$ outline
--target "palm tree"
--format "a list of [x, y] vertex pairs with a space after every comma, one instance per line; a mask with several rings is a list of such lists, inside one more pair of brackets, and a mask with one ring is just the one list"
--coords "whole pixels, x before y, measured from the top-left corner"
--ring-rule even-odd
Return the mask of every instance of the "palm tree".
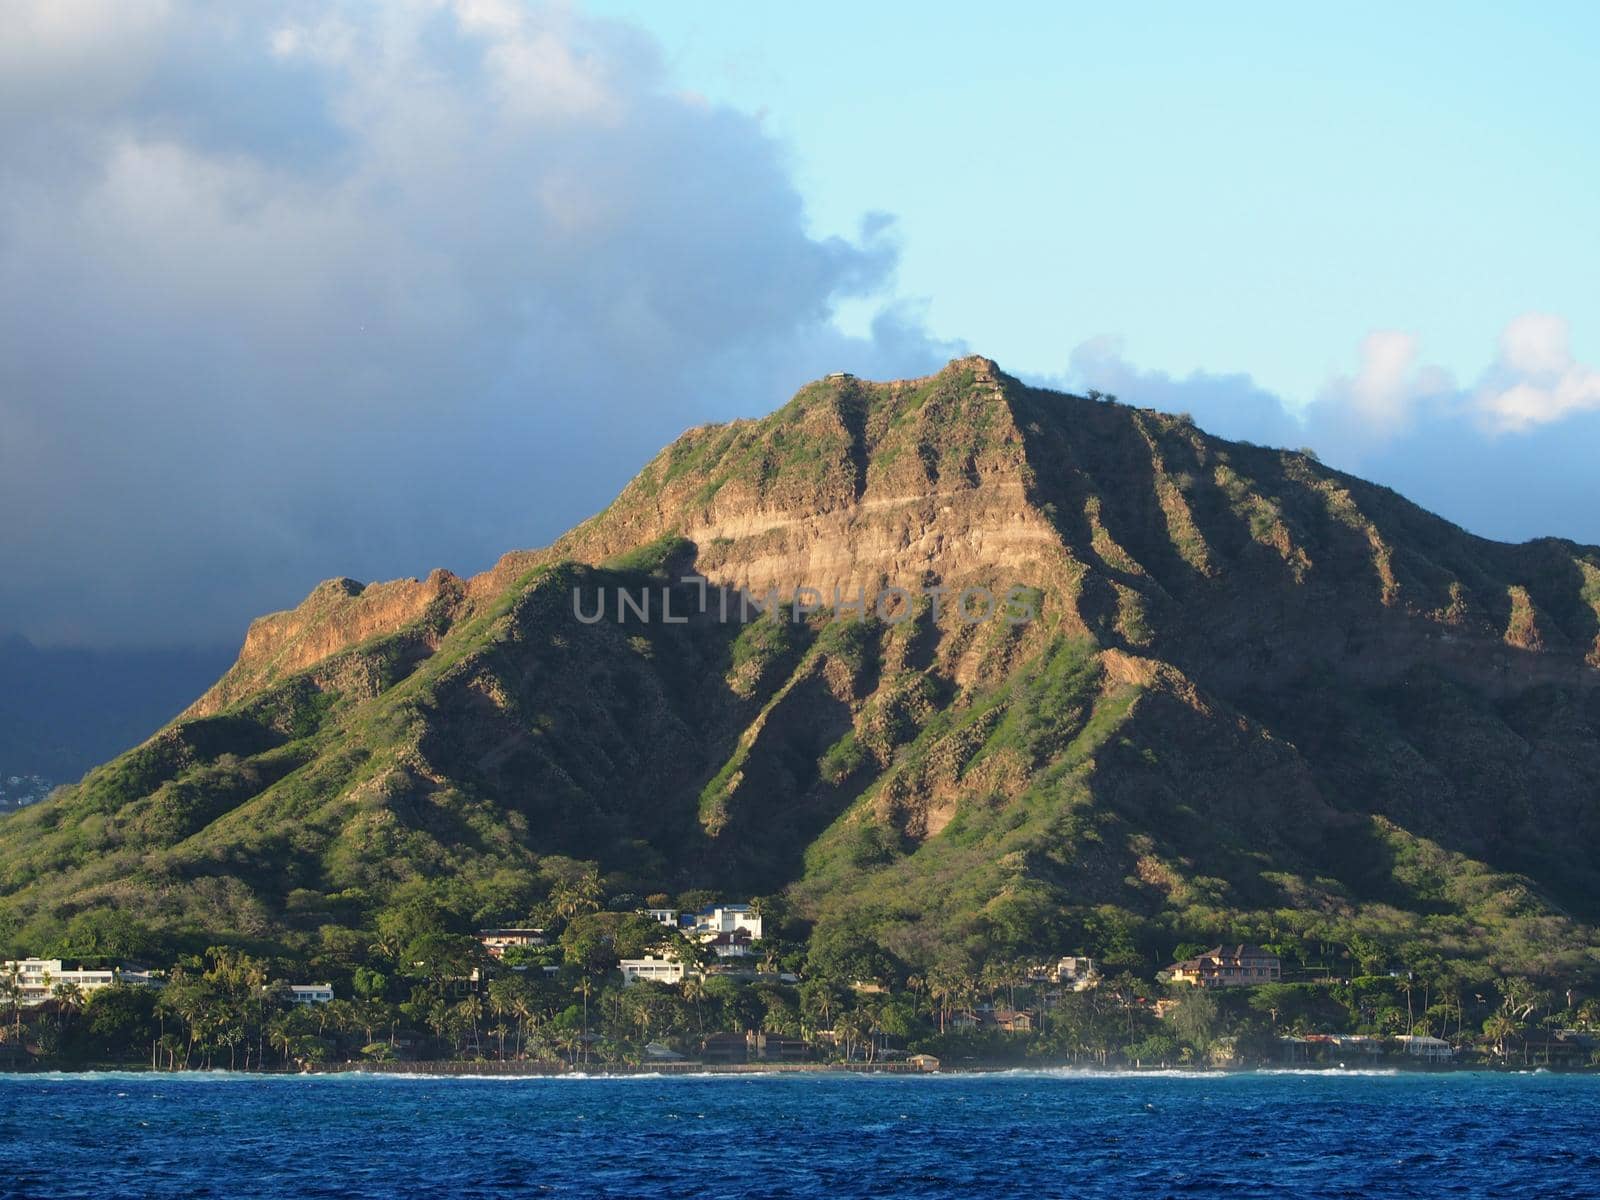
[[1506, 1050], [1506, 1040], [1520, 1029], [1520, 1024], [1504, 1012], [1500, 1012], [1493, 1015], [1484, 1022], [1484, 1033], [1493, 1040], [1496, 1056], [1504, 1057]]
[[680, 987], [682, 997], [695, 1016], [698, 1035], [704, 1036], [704, 1023], [703, 1003], [706, 993], [703, 978], [697, 975], [688, 975], [683, 980]]
[[589, 1018], [589, 1002], [595, 982], [586, 971], [581, 977], [577, 990], [581, 993], [583, 1006], [582, 1025], [582, 1035], [585, 1065], [589, 1063], [589, 1042], [588, 1038], [589, 1030], [588, 1024]]
[[297, 1042], [290, 1016], [286, 1014], [281, 1014], [269, 1021], [267, 1033], [269, 1045], [280, 1053], [286, 1063], [291, 1062], [291, 1056]]
[[20, 961], [11, 961], [6, 966], [4, 975], [0, 977], [0, 992], [11, 1005], [14, 1028], [14, 1041], [20, 1045], [22, 1039], [20, 1015], [23, 992]]
[[839, 1014], [835, 1019], [833, 1025], [837, 1041], [842, 1036], [846, 1063], [852, 1059], [854, 1045], [863, 1032], [863, 1024], [859, 1011], [848, 1011]]
[[556, 912], [568, 922], [580, 914], [598, 911], [603, 893], [597, 870], [591, 867], [559, 885], [551, 895]]

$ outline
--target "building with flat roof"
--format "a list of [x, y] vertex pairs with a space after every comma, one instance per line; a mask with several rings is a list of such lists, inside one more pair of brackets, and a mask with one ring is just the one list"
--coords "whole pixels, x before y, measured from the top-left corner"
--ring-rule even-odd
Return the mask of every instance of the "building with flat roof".
[[681, 983], [687, 974], [686, 964], [673, 957], [662, 957], [646, 956], [638, 959], [622, 959], [619, 963], [619, 969], [622, 973], [624, 986], [631, 986], [639, 982], [654, 982], [668, 984]]
[[685, 930], [702, 938], [724, 933], [747, 932], [752, 939], [762, 938], [762, 919], [751, 904], [710, 904], [696, 913], [682, 915], [679, 921]]
[[66, 968], [62, 960], [27, 959], [0, 962], [0, 987], [15, 978], [18, 987], [20, 1003], [24, 1006], [36, 1006], [52, 998], [60, 986], [73, 985], [85, 996], [103, 988], [118, 984], [133, 986], [153, 986], [154, 982], [147, 971], [118, 967], [87, 969], [80, 967]]

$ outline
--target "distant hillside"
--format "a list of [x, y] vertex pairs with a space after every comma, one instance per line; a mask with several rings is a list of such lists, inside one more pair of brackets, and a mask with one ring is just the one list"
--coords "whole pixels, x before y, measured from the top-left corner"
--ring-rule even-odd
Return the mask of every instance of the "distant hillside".
[[225, 668], [232, 654], [222, 647], [131, 650], [38, 647], [16, 635], [0, 638], [0, 777], [39, 775], [57, 782], [75, 782], [86, 770], [134, 746], [165, 725]]
[[[841, 376], [811, 384], [769, 418], [690, 430], [655, 458], [609, 507], [546, 550], [514, 553], [481, 577], [323, 584], [297, 609], [257, 620], [235, 665], [180, 720], [57, 799], [0, 823], [0, 888], [18, 944], [43, 944], [78, 913], [114, 908], [169, 936], [230, 937], [305, 950], [370, 931], [384, 908], [426, 890], [466, 922], [528, 913], [573, 858], [597, 861], [609, 892], [785, 893], [836, 966], [891, 960], [925, 971], [945, 960], [1075, 949], [1152, 966], [1181, 941], [1327, 941], [1549, 976], [1594, 973], [1600, 883], [1600, 550], [1550, 539], [1513, 547], [1473, 537], [1392, 493], [1293, 453], [1216, 440], [1178, 416], [1028, 388], [977, 357], [920, 380], [876, 384]], [[892, 585], [917, 594], [911, 619], [722, 622], [718, 587], [850, 595]], [[669, 585], [680, 623], [578, 619], [572, 600]], [[953, 597], [979, 585], [1036, 611], [1031, 621], [963, 621]], [[927, 587], [949, 588], [936, 616]]]

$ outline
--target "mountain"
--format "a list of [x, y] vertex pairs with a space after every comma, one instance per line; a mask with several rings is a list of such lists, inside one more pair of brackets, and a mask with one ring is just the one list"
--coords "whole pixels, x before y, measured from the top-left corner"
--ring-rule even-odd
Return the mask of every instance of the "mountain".
[[[172, 725], [45, 804], [0, 821], [0, 891], [17, 945], [47, 945], [72, 920], [112, 910], [167, 939], [249, 940], [305, 952], [361, 943], [382, 911], [426, 894], [466, 923], [529, 913], [578, 859], [597, 862], [609, 893], [783, 894], [835, 970], [868, 973], [886, 960], [925, 970], [946, 958], [1083, 950], [1152, 967], [1182, 940], [1253, 939], [1359, 945], [1365, 958], [1442, 959], [1553, 977], [1595, 972], [1600, 898], [1600, 550], [1549, 539], [1513, 547], [1484, 540], [1309, 455], [1217, 440], [1183, 417], [1026, 387], [983, 358], [963, 358], [929, 378], [877, 384], [839, 375], [809, 385], [768, 418], [693, 429], [657, 455], [609, 507], [544, 550], [513, 553], [479, 577], [321, 584], [298, 608], [255, 621], [235, 665]], [[829, 602], [801, 620], [740, 620], [737, 589]], [[996, 595], [995, 616], [969, 621], [955, 601], [969, 587]], [[898, 587], [867, 620], [833, 603]]]

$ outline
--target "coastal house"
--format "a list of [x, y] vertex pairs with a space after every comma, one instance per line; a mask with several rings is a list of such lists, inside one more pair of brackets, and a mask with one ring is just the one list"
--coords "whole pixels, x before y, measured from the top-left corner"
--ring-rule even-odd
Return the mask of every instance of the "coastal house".
[[747, 1062], [749, 1058], [749, 1039], [745, 1033], [720, 1032], [709, 1035], [702, 1044], [701, 1058], [707, 1064], [728, 1065]]
[[812, 1056], [812, 1046], [806, 1041], [799, 1038], [764, 1032], [747, 1034], [747, 1058], [758, 1061], [795, 1063], [809, 1061]]
[[292, 1004], [299, 1005], [313, 1005], [329, 1003], [335, 998], [331, 983], [320, 983], [318, 984], [292, 984], [287, 987]]
[[513, 947], [545, 946], [546, 942], [545, 932], [542, 928], [522, 927], [509, 927], [479, 930], [476, 936], [480, 943], [492, 957], [499, 959], [503, 957], [506, 950]]
[[1572, 1029], [1549, 1031], [1530, 1031], [1526, 1037], [1524, 1047], [1528, 1061], [1549, 1065], [1586, 1066], [1598, 1060], [1595, 1055], [1600, 1054], [1600, 1036], [1587, 1031]]
[[1373, 1035], [1357, 1034], [1334, 1034], [1329, 1036], [1332, 1046], [1344, 1054], [1356, 1054], [1372, 1057], [1380, 1055], [1383, 1049], [1381, 1040]]
[[625, 987], [641, 982], [654, 982], [666, 984], [680, 984], [688, 973], [685, 964], [676, 958], [669, 956], [647, 956], [641, 958], [620, 960], [619, 965]]
[[1217, 946], [1195, 957], [1173, 964], [1167, 968], [1172, 983], [1204, 987], [1254, 986], [1281, 980], [1281, 963], [1278, 956], [1258, 946], [1247, 944]]
[[80, 967], [66, 969], [62, 960], [27, 959], [0, 962], [0, 988], [15, 979], [20, 1005], [29, 1007], [41, 1004], [53, 997], [57, 988], [73, 986], [85, 996], [115, 984], [131, 986], [157, 986], [147, 971], [121, 967], [86, 969]]
[[911, 1055], [905, 1060], [908, 1066], [918, 1071], [929, 1072], [939, 1071], [941, 1064], [940, 1059], [931, 1054], [920, 1053]]
[[1448, 1061], [1454, 1056], [1453, 1048], [1446, 1040], [1426, 1035], [1403, 1035], [1396, 1039], [1407, 1055], [1429, 1061]]

